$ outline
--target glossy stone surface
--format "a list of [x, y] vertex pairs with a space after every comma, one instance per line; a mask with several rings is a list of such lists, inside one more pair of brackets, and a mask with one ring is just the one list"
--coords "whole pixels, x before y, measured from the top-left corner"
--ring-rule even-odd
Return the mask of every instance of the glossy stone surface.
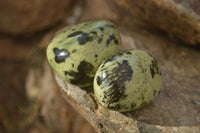
[[47, 57], [50, 64], [53, 68], [62, 78], [71, 83], [80, 87], [86, 87], [92, 85], [94, 76], [96, 72], [97, 68], [104, 60], [113, 55], [117, 53], [121, 50], [121, 39], [117, 29], [112, 23], [108, 21], [103, 20], [101, 21], [96, 21], [86, 22], [72, 27], [64, 31], [56, 36], [55, 37], [48, 46], [47, 51]]
[[147, 104], [153, 100], [157, 96], [158, 96], [162, 87], [162, 78], [161, 73], [156, 60], [149, 54], [143, 51], [139, 50], [129, 50], [129, 51], [113, 56], [102, 63], [97, 72], [95, 76], [94, 85], [94, 91], [97, 98], [100, 103], [104, 106], [110, 109], [122, 112], [134, 110], [139, 108]]

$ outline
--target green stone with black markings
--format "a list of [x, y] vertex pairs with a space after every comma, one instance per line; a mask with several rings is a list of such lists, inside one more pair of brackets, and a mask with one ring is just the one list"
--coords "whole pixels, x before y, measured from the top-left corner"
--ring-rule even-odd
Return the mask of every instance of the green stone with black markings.
[[104, 60], [120, 51], [121, 49], [121, 39], [118, 31], [115, 25], [108, 21], [104, 20], [100, 21], [94, 21], [82, 23], [74, 26], [66, 30], [54, 37], [48, 46], [47, 51], [47, 57], [49, 62], [52, 67], [58, 74], [60, 76], [67, 81], [71, 83], [80, 87], [86, 87], [92, 85], [94, 76], [96, 72], [97, 68]]
[[102, 63], [99, 67], [96, 73], [94, 81], [94, 92], [96, 97], [101, 104], [107, 108], [121, 112], [129, 111], [137, 109], [149, 103], [158, 96], [161, 90], [162, 86], [162, 79], [161, 72], [158, 66], [157, 62], [154, 57], [147, 53], [143, 51], [139, 50], [130, 50], [125, 52], [117, 54], [109, 58]]

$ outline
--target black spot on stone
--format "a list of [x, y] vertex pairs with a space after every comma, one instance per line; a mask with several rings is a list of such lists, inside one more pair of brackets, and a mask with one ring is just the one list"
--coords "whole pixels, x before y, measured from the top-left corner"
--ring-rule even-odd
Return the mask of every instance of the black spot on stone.
[[118, 40], [116, 38], [114, 41], [115, 44], [118, 44]]
[[97, 78], [97, 82], [98, 86], [100, 86], [102, 82], [100, 77], [98, 75]]
[[150, 66], [150, 70], [152, 78], [154, 78], [154, 75], [157, 74], [161, 75], [160, 69], [159, 68], [157, 64], [157, 61], [154, 59], [153, 59]]
[[65, 62], [65, 59], [70, 56], [70, 54], [67, 50], [63, 49], [59, 50], [58, 48], [54, 48], [53, 51], [55, 55], [55, 60], [58, 64], [59, 63]]
[[132, 55], [132, 53], [128, 51], [128, 52], [125, 53], [131, 55]]
[[111, 35], [110, 35], [106, 42], [107, 46], [109, 45], [112, 40], [114, 40], [114, 43], [117, 44], [118, 44], [118, 40], [116, 39], [114, 34], [113, 34]]
[[106, 60], [105, 63], [113, 61], [122, 56], [122, 53], [117, 54], [119, 55], [115, 55]]
[[136, 103], [131, 103], [131, 109], [133, 109], [136, 105]]
[[75, 32], [74, 32], [67, 36], [68, 37], [74, 37], [83, 33], [82, 31], [77, 31]]
[[74, 67], [74, 64], [72, 62], [72, 67]]
[[97, 35], [97, 32], [93, 31], [91, 32], [90, 33]]
[[79, 39], [77, 39], [80, 45], [83, 45], [88, 42], [93, 41], [94, 37], [95, 36], [90, 36], [90, 34], [88, 33], [84, 33], [79, 37], [77, 38]]
[[111, 44], [110, 43], [114, 38], [114, 34], [112, 34], [112, 36], [111, 34], [106, 42], [107, 45]]
[[153, 96], [157, 95], [156, 94], [156, 90], [153, 90]]
[[96, 59], [98, 56], [96, 53], [95, 55]]
[[97, 33], [98, 32], [93, 31], [89, 33], [94, 34], [94, 38], [95, 36], [97, 38], [97, 42], [100, 44], [102, 42], [103, 38], [98, 36]]
[[90, 73], [93, 69], [93, 65], [92, 65], [88, 62], [84, 60], [82, 61], [81, 62], [78, 67], [78, 70], [81, 72], [87, 74], [85, 73]]
[[98, 126], [98, 128], [103, 128], [103, 127], [102, 123], [99, 123]]
[[99, 37], [97, 41], [99, 44], [101, 43], [103, 39], [100, 37]]
[[120, 104], [112, 105], [113, 104], [108, 104], [108, 108], [112, 110], [118, 110], [122, 108]]
[[75, 53], [77, 50], [74, 49], [72, 52], [73, 53]]
[[154, 78], [155, 71], [152, 69], [150, 69], [152, 78]]
[[[113, 105], [112, 103], [116, 103], [120, 100], [122, 100], [126, 98], [128, 96], [124, 94], [124, 93], [126, 89], [125, 84], [125, 82], [129, 81], [132, 77], [133, 71], [131, 67], [127, 62], [125, 59], [122, 64], [120, 63], [118, 63], [118, 66], [114, 68], [111, 72], [108, 73], [107, 71], [103, 72], [105, 73], [105, 75], [99, 78], [99, 83], [104, 82], [106, 82], [110, 88], [109, 88], [105, 91], [104, 92], [104, 96], [102, 102], [104, 102]], [[118, 108], [116, 107], [112, 107], [112, 109], [114, 108]]]
[[84, 87], [85, 84], [91, 84], [89, 83], [93, 82], [93, 77], [88, 76], [93, 70], [93, 65], [92, 65], [88, 62], [84, 60], [82, 61], [81, 61], [78, 67], [78, 72], [70, 71], [65, 71], [65, 75], [71, 75], [69, 76], [73, 77], [70, 81], [72, 84], [77, 85], [81, 87]]
[[66, 75], [75, 76], [76, 72], [72, 71], [64, 71], [65, 76]]
[[104, 28], [103, 27], [99, 27], [100, 30], [103, 31], [104, 31]]
[[123, 60], [123, 64], [124, 64], [128, 65], [128, 63], [129, 65], [128, 60]]

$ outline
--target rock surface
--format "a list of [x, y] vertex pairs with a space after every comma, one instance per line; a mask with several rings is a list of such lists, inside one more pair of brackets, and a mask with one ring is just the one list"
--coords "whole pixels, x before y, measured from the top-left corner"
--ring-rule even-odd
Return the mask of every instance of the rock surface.
[[[113, 2], [115, 2], [129, 13], [133, 15], [143, 19], [157, 27], [160, 28], [165, 31], [172, 34], [178, 38], [186, 42], [187, 43], [195, 45], [196, 44], [200, 44], [200, 9], [199, 4], [200, 6], [200, 1], [198, 0], [145, 0], [141, 1], [133, 0], [119, 0], [115, 1], [111, 0]], [[126, 13], [125, 16], [127, 16]]]
[[69, 14], [71, 6], [72, 6], [72, 0], [60, 0], [59, 2], [56, 0], [50, 0], [52, 1], [44, 0], [36, 0], [32, 1], [20, 0], [17, 1], [13, 0], [5, 0], [7, 1], [2, 0], [1, 2], [0, 0], [0, 17], [1, 15], [0, 24], [0, 32], [17, 35], [18, 34], [23, 34], [32, 33], [36, 32], [40, 30], [43, 30], [57, 23], [62, 20], [65, 20], [67, 14]]

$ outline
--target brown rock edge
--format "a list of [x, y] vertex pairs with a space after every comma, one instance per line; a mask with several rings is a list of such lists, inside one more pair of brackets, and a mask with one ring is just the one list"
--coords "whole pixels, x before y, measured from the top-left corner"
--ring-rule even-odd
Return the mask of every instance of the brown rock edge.
[[70, 15], [71, 9], [74, 2], [71, 0], [61, 0], [58, 2], [57, 0], [53, 0], [49, 1], [50, 0], [29, 1], [20, 0], [18, 1], [10, 0], [12, 1], [0, 1], [0, 17], [1, 15], [0, 24], [0, 32], [8, 34], [17, 35], [26, 35], [31, 33], [32, 34], [39, 31], [44, 30], [56, 25], [57, 24], [62, 22], [65, 21], [66, 17]]
[[172, 34], [178, 38], [186, 42], [187, 43], [195, 45], [196, 44], [200, 44], [200, 8], [196, 5], [200, 5], [200, 2], [197, 0], [193, 1], [187, 0], [144, 0], [140, 1], [136, 0], [119, 0], [115, 1], [111, 0], [112, 2], [116, 2], [120, 7], [122, 7], [129, 12], [134, 15], [147, 21], [157, 27], [160, 28], [165, 31]]

